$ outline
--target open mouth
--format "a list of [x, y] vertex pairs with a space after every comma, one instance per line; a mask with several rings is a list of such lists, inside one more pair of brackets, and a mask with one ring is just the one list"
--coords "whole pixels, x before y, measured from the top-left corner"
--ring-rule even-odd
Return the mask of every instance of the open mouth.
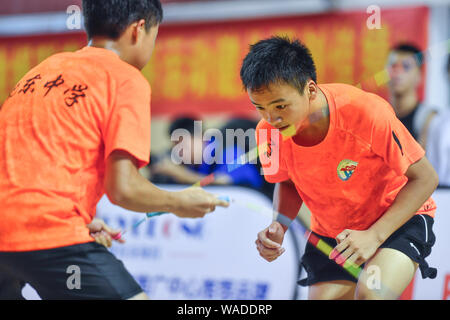
[[284, 126], [277, 129], [281, 131], [282, 131], [287, 129], [291, 126], [289, 125]]

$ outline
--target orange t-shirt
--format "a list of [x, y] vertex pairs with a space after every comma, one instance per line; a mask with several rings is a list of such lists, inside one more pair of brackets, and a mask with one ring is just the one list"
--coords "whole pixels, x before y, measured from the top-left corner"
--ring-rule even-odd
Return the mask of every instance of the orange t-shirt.
[[[327, 98], [330, 114], [330, 123], [327, 135], [319, 144], [309, 147], [298, 146], [291, 137], [283, 136], [279, 131], [263, 120], [259, 122], [256, 132], [259, 154], [266, 180], [272, 183], [282, 182], [289, 179], [293, 181], [300, 196], [311, 212], [311, 229], [321, 235], [334, 238], [345, 229], [366, 230], [390, 207], [399, 192], [407, 182], [405, 174], [409, 166], [422, 158], [425, 152], [398, 119], [389, 103], [377, 95], [365, 92], [355, 87], [342, 84], [325, 84], [319, 86]], [[431, 197], [417, 213], [434, 216], [436, 206]]]
[[86, 47], [74, 53], [62, 53], [51, 56], [26, 74], [18, 83], [0, 110], [0, 251], [27, 251], [53, 248], [93, 241], [86, 226], [95, 216], [97, 203], [104, 193], [105, 161], [112, 151], [119, 149], [127, 151], [137, 159], [140, 167], [148, 163], [150, 155], [150, 86], [139, 70], [123, 61], [113, 52], [102, 48]]

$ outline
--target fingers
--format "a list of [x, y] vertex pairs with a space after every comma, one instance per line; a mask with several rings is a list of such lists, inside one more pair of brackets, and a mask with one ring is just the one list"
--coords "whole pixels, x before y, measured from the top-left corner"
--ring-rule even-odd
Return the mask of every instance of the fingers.
[[336, 236], [336, 240], [338, 244], [345, 240], [350, 233], [350, 230], [346, 229], [345, 230], [341, 232], [341, 233]]
[[122, 231], [118, 231], [118, 232], [114, 234], [110, 234], [113, 240], [114, 240], [120, 243], [125, 243], [125, 238], [124, 240]]
[[278, 258], [279, 256], [285, 252], [285, 249], [280, 247], [281, 248], [269, 248], [263, 245], [261, 241], [257, 239], [255, 242], [258, 251], [261, 257], [268, 261], [269, 262], [271, 262]]
[[91, 223], [87, 225], [88, 229], [89, 229], [90, 233], [94, 233], [99, 232], [102, 230], [104, 222], [100, 219], [98, 218], [94, 218], [91, 222]]
[[221, 199], [217, 197], [215, 197], [213, 201], [213, 204], [214, 206], [229, 207], [230, 203], [230, 202], [223, 199]]
[[216, 210], [216, 206], [225, 207], [229, 207], [230, 203], [230, 202], [225, 199], [208, 193], [209, 198], [210, 197], [208, 206], [203, 216]]
[[348, 264], [353, 266], [354, 267], [360, 267], [363, 263], [367, 262], [366, 261], [362, 256], [357, 253], [353, 253], [347, 260], [347, 262]]
[[98, 243], [108, 248], [111, 247], [112, 243], [112, 241], [111, 237], [108, 233], [104, 231], [100, 231], [92, 234], [91, 235], [95, 240]]
[[277, 249], [281, 248], [281, 244], [273, 240], [268, 237], [269, 228], [267, 228], [262, 231], [258, 233], [258, 239], [264, 246], [268, 248]]
[[329, 259], [334, 260], [338, 265], [346, 267], [351, 265], [354, 267], [358, 267], [364, 263], [367, 260], [358, 246], [356, 246], [349, 236], [351, 234], [351, 230], [345, 230], [336, 237], [338, 243], [335, 248], [331, 251], [329, 255]]
[[103, 244], [109, 248], [110, 246], [111, 248], [112, 241], [113, 239], [119, 242], [119, 243], [123, 243], [126, 241], [125, 240], [121, 238], [121, 230], [116, 230], [109, 227], [102, 219], [98, 219], [96, 218], [97, 225], [99, 226], [96, 233], [102, 235], [102, 239], [104, 239], [102, 244]]
[[273, 221], [269, 227], [269, 233], [271, 234], [275, 234], [280, 233], [280, 232], [284, 234], [284, 230], [281, 224], [277, 221]]

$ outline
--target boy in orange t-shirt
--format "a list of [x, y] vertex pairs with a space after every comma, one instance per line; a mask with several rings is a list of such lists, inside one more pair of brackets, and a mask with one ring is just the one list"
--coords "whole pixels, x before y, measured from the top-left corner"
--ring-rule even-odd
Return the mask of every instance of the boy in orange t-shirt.
[[[21, 290], [24, 283], [29, 283], [43, 299], [146, 299], [146, 295], [122, 264], [103, 246], [96, 242], [92, 235], [104, 238], [97, 242], [106, 243], [119, 234], [99, 221], [94, 220], [97, 202], [106, 193], [111, 202], [127, 209], [140, 212], [159, 211], [171, 212], [181, 217], [201, 217], [214, 210], [216, 205], [227, 206], [225, 202], [199, 188], [190, 188], [177, 192], [169, 192], [159, 189], [138, 173], [138, 169], [148, 163], [150, 156], [150, 86], [140, 71], [150, 59], [163, 13], [160, 0], [83, 0], [83, 11], [89, 45], [76, 52], [53, 55], [31, 70], [20, 80], [0, 110], [0, 201], [1, 205], [0, 242], [0, 298], [12, 299], [21, 298]], [[80, 273], [80, 288], [68, 288], [69, 267], [77, 266]]]
[[[410, 282], [419, 266], [423, 277], [436, 277], [436, 269], [429, 267], [424, 258], [430, 254], [435, 238], [432, 229], [436, 205], [430, 196], [438, 185], [438, 176], [424, 155], [424, 151], [397, 118], [391, 106], [382, 98], [349, 85], [339, 84], [317, 84], [315, 66], [308, 49], [300, 41], [274, 37], [252, 45], [242, 65], [241, 78], [251, 100], [263, 118], [258, 124], [256, 132], [261, 160], [266, 180], [276, 184], [274, 195], [274, 209], [279, 213], [270, 226], [259, 233], [256, 243], [260, 255], [268, 261], [274, 260], [285, 251], [281, 246], [285, 232], [298, 213], [300, 207], [304, 202], [311, 211], [311, 233], [301, 262], [307, 273], [307, 278], [299, 281], [300, 285], [309, 286], [309, 299], [397, 299]], [[371, 285], [367, 273], [375, 267], [379, 272], [381, 287]], [[316, 246], [319, 239], [334, 248], [327, 257]], [[364, 271], [355, 276], [343, 268], [344, 264], [356, 270], [364, 264]]]

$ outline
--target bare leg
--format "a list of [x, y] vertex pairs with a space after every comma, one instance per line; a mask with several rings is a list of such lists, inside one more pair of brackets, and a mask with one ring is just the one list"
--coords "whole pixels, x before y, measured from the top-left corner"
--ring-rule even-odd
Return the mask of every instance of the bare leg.
[[407, 256], [403, 253], [397, 250], [388, 248], [381, 248], [376, 253], [365, 265], [364, 271], [360, 275], [356, 289], [355, 299], [360, 300], [377, 300], [398, 299], [414, 277], [418, 264], [414, 262]]
[[354, 298], [356, 283], [350, 281], [342, 280], [338, 280], [334, 281], [320, 282], [309, 287], [308, 296], [308, 300], [353, 300]]

